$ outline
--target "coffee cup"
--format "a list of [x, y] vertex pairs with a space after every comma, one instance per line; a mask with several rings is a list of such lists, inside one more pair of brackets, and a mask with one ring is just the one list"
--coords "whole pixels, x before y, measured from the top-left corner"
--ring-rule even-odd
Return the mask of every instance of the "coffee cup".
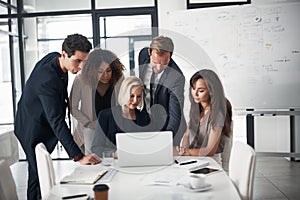
[[94, 195], [94, 200], [108, 200], [108, 193], [109, 187], [105, 184], [98, 184], [93, 187]]
[[190, 180], [190, 184], [193, 189], [198, 189], [203, 187], [204, 185], [205, 187], [206, 181], [206, 175], [202, 174], [190, 174], [189, 178]]

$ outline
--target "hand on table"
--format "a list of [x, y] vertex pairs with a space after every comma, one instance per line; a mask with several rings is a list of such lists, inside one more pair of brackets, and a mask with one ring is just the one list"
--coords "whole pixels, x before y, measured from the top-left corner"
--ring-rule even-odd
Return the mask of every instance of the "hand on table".
[[186, 156], [190, 155], [187, 148], [182, 146], [176, 146], [175, 150], [176, 149], [177, 150], [173, 153], [178, 155], [181, 156]]
[[93, 154], [83, 156], [78, 162], [81, 164], [89, 164], [93, 165], [97, 164], [101, 162], [101, 160], [95, 153], [91, 153]]

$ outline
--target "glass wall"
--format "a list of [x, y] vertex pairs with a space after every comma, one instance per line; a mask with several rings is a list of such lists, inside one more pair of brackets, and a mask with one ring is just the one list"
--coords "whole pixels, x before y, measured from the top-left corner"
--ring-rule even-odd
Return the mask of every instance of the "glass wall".
[[10, 54], [9, 51], [9, 42], [8, 27], [4, 25], [0, 26], [0, 95], [1, 93], [0, 108], [1, 112], [0, 117], [0, 124], [6, 124], [13, 123], [13, 114], [12, 93], [12, 84], [11, 77], [10, 60], [8, 59]]
[[100, 47], [109, 49], [116, 53], [119, 57], [121, 61], [126, 67], [126, 75], [135, 75], [135, 68], [139, 68], [137, 66], [138, 63], [135, 58], [137, 58], [139, 50], [144, 47], [137, 46], [137, 42], [144, 41], [145, 46], [149, 46], [152, 37], [151, 20], [151, 15], [132, 15], [130, 16], [121, 16], [101, 17], [99, 18], [100, 32]]
[[[5, 124], [13, 124], [14, 120], [15, 107], [21, 95], [24, 86], [29, 76], [37, 61], [50, 52], [54, 51], [61, 52], [61, 46], [63, 41], [68, 34], [79, 33], [85, 35], [95, 46], [108, 49], [114, 51], [127, 68], [127, 74], [132, 74], [134, 68], [136, 64], [137, 54], [140, 48], [137, 44], [141, 44], [148, 46], [153, 35], [150, 27], [157, 26], [157, 15], [154, 0], [99, 1], [95, 0], [81, 1], [83, 0], [53, 0], [49, 1], [41, 0], [19, 0], [18, 5], [23, 7], [17, 15], [17, 0], [11, 0], [11, 5], [7, 5], [7, 1], [0, 0], [0, 92], [7, 98], [1, 98], [0, 103], [1, 114], [0, 115], [0, 123]], [[69, 81], [69, 89], [71, 88], [75, 75], [70, 75]], [[59, 154], [52, 156], [54, 158], [67, 156], [63, 152], [63, 155]], [[25, 155], [20, 150], [20, 159], [25, 159]], [[147, 31], [137, 31], [137, 30], [147, 29]], [[95, 43], [95, 38], [100, 41]]]
[[[19, 71], [14, 71], [14, 66], [19, 65], [18, 52], [18, 39], [17, 24], [15, 19], [1, 18], [0, 21], [0, 91], [1, 95], [0, 104], [0, 108], [1, 112], [0, 117], [0, 125], [8, 125], [13, 124], [14, 120], [14, 104], [15, 98], [18, 98], [18, 81], [17, 83], [13, 80], [15, 76], [19, 76]], [[8, 5], [6, 1], [0, 1], [0, 15], [5, 14], [12, 13], [15, 11], [14, 7], [17, 8], [13, 5]], [[18, 57], [10, 57], [15, 54]], [[16, 1], [11, 1], [14, 3]]]

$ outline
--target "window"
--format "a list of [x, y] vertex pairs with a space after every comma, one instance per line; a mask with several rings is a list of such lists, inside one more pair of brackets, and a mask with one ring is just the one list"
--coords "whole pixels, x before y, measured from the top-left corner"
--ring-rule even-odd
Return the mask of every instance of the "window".
[[[6, 19], [0, 17], [0, 92], [7, 97], [5, 100], [1, 97], [0, 106], [1, 111], [5, 115], [0, 115], [0, 123], [13, 123], [15, 110], [14, 107], [19, 100], [22, 89], [37, 61], [50, 52], [56, 51], [61, 52], [61, 44], [68, 34], [79, 33], [85, 35], [95, 47], [107, 48], [114, 51], [128, 69], [128, 73], [133, 71], [138, 51], [142, 48], [141, 45], [148, 46], [153, 36], [151, 26], [157, 27], [157, 15], [155, 5], [155, 0], [126, 0], [126, 4], [121, 0], [110, 1], [106, 0], [95, 0], [89, 1], [75, 0], [71, 1], [67, 0], [50, 0], [52, 1], [38, 0], [31, 1], [24, 0], [24, 12], [17, 14], [16, 4], [17, 0], [11, 0], [12, 4], [7, 6], [7, 1], [0, 0], [0, 15], [7, 15]], [[69, 90], [75, 75], [69, 75]], [[65, 153], [54, 155], [54, 158], [67, 157]], [[17, 27], [17, 17], [21, 17], [22, 24]], [[25, 156], [20, 146], [20, 158], [24, 160]], [[11, 25], [7, 22], [8, 18], [12, 19]], [[11, 10], [12, 15], [10, 17], [8, 10]], [[18, 35], [20, 31], [24, 34]], [[135, 31], [139, 29], [145, 31]], [[96, 8], [92, 7], [94, 4]]]
[[10, 55], [9, 48], [9, 39], [8, 30], [6, 26], [0, 26], [0, 92], [2, 97], [0, 103], [0, 109], [2, 114], [0, 116], [0, 124], [8, 124], [13, 123], [13, 112], [12, 95], [12, 83], [11, 78], [10, 61], [11, 60], [7, 59]]
[[101, 17], [99, 18], [100, 30], [100, 43], [99, 47], [108, 49], [112, 51], [117, 54], [121, 61], [126, 67], [126, 75], [133, 75], [136, 73], [134, 71], [137, 65], [136, 59], [134, 59], [138, 57], [139, 50], [144, 47], [138, 47], [137, 42], [143, 41], [149, 46], [152, 37], [151, 20], [151, 15], [132, 15], [128, 16], [121, 16]]
[[[15, 99], [19, 98], [20, 94], [20, 90], [17, 88], [20, 88], [20, 81], [17, 81], [21, 78], [15, 78], [19, 76], [19, 71], [16, 69], [12, 75], [11, 68], [19, 64], [18, 41], [17, 33], [16, 20], [12, 20], [10, 21], [1, 19], [0, 26], [0, 92], [2, 96], [0, 103], [0, 108], [1, 112], [0, 119], [0, 124], [12, 124], [14, 121], [14, 111]], [[9, 58], [13, 55], [15, 55], [14, 59], [10, 60]], [[14, 77], [15, 81], [11, 79]], [[13, 89], [14, 87], [14, 94], [13, 93]], [[13, 95], [15, 98], [13, 100]]]
[[71, 34], [78, 33], [83, 35], [89, 38], [92, 44], [93, 31], [92, 33], [92, 20], [91, 15], [72, 15], [73, 16], [38, 17], [37, 20], [37, 33], [38, 37], [37, 42], [38, 40], [39, 59], [46, 54], [53, 51], [61, 51], [61, 47], [62, 43], [66, 36]]

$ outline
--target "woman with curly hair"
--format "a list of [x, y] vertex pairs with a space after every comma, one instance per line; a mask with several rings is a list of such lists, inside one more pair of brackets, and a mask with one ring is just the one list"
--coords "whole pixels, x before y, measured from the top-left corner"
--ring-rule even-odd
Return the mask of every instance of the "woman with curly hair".
[[77, 125], [74, 130], [73, 135], [76, 142], [86, 154], [91, 152], [90, 148], [92, 140], [94, 136], [94, 132], [96, 125], [98, 113], [102, 110], [117, 105], [116, 98], [118, 95], [120, 84], [124, 78], [123, 72], [125, 68], [118, 57], [112, 52], [108, 50], [98, 49], [94, 49], [89, 55], [87, 60], [85, 62], [81, 73], [76, 77], [72, 86], [70, 97], [71, 112], [73, 116], [77, 121]]

